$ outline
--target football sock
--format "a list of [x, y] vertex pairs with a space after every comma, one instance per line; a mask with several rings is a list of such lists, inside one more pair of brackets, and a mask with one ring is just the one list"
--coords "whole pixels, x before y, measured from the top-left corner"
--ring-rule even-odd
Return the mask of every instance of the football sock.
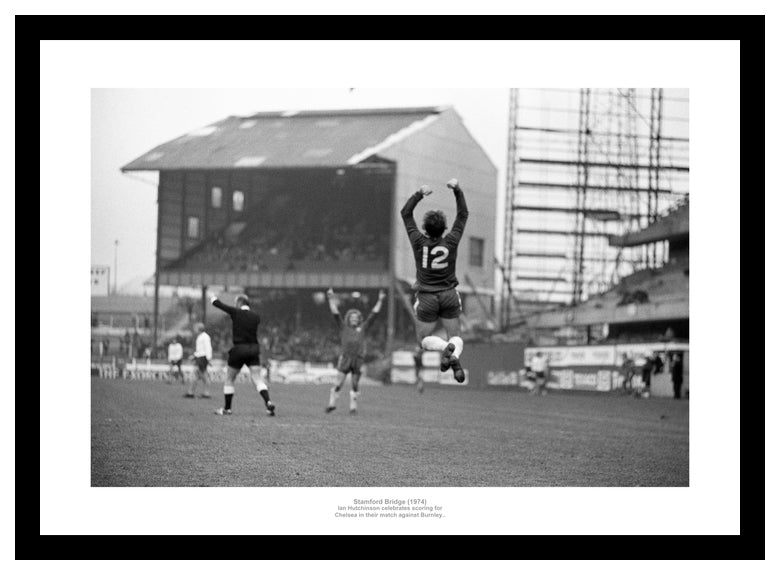
[[339, 394], [335, 387], [330, 389], [329, 405], [329, 407], [335, 407], [338, 399]]
[[350, 390], [350, 410], [356, 410], [357, 408], [357, 402], [358, 392], [356, 392], [352, 390]]
[[227, 410], [231, 409], [232, 400], [235, 389], [232, 384], [225, 384], [224, 387], [225, 409]]
[[433, 335], [425, 337], [421, 342], [421, 345], [423, 349], [431, 351], [442, 351], [448, 346], [448, 342], [437, 336], [431, 336]]
[[464, 344], [463, 339], [457, 336], [455, 336], [449, 339], [449, 343], [451, 343], [456, 347], [452, 354], [452, 357], [459, 358], [463, 350]]
[[270, 399], [267, 389], [264, 389], [259, 392], [264, 401], [265, 401], [266, 405], [269, 403]]

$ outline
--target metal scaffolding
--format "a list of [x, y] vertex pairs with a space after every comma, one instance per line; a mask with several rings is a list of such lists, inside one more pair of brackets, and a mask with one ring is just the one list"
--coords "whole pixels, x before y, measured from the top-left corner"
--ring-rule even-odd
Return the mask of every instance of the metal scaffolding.
[[661, 267], [667, 260], [667, 246], [661, 244], [621, 249], [608, 246], [608, 237], [637, 230], [651, 223], [688, 194], [688, 90], [640, 89], [582, 89], [511, 89], [510, 96], [504, 249], [499, 268], [504, 275], [501, 309], [501, 322], [506, 329], [528, 312], [562, 304], [576, 304], [613, 286], [621, 277], [647, 267]]

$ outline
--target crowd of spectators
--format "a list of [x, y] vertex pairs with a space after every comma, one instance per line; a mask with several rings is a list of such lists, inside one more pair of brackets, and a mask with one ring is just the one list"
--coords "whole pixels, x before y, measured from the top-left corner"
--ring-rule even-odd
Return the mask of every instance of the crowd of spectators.
[[142, 335], [136, 330], [127, 329], [124, 334], [118, 337], [112, 337], [106, 336], [95, 338], [91, 338], [91, 355], [101, 358], [115, 356], [119, 358], [132, 359], [144, 359], [148, 357], [154, 357], [151, 348], [151, 342], [150, 338]]
[[333, 208], [321, 212], [314, 209], [303, 211], [294, 218], [274, 218], [260, 211], [247, 217], [246, 226], [236, 237], [228, 237], [225, 232], [214, 233], [177, 265], [188, 268], [202, 268], [243, 272], [288, 271], [310, 267], [312, 262], [327, 264], [357, 264], [374, 267], [386, 267], [389, 247], [389, 233], [379, 233], [375, 222], [356, 211]]

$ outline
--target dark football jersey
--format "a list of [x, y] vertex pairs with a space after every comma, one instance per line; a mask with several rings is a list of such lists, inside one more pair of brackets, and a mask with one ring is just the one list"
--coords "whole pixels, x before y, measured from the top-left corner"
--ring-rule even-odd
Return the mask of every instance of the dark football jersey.
[[416, 281], [414, 289], [418, 291], [429, 292], [438, 292], [456, 287], [459, 283], [456, 276], [456, 263], [458, 246], [463, 233], [468, 216], [468, 211], [462, 190], [458, 187], [453, 191], [456, 199], [457, 212], [455, 221], [450, 232], [441, 238], [433, 239], [420, 232], [413, 216], [413, 210], [424, 195], [420, 192], [415, 192], [406, 203], [401, 212], [413, 251], [416, 265]]
[[341, 344], [341, 353], [344, 355], [350, 355], [360, 357], [364, 357], [366, 353], [366, 333], [376, 314], [370, 313], [366, 319], [356, 327], [352, 327], [347, 324], [346, 317], [342, 319], [340, 315], [334, 314], [335, 321], [339, 324]]
[[218, 300], [214, 300], [213, 305], [225, 312], [231, 317], [232, 323], [233, 341], [234, 345], [245, 344], [258, 344], [257, 332], [260, 321], [259, 315], [247, 307], [247, 309], [242, 309], [227, 305]]

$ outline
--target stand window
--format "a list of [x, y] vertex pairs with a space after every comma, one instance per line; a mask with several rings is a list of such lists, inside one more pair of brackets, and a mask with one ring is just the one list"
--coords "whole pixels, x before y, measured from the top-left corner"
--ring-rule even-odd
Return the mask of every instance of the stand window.
[[211, 202], [212, 208], [220, 208], [222, 205], [222, 187], [212, 187], [211, 192]]
[[469, 262], [470, 265], [476, 267], [482, 267], [483, 265], [484, 239], [475, 237], [470, 237]]
[[237, 212], [242, 212], [244, 208], [244, 193], [241, 191], [233, 191], [233, 210]]
[[197, 239], [200, 237], [199, 232], [199, 217], [188, 217], [188, 224], [187, 228], [188, 234], [188, 238], [193, 239]]

